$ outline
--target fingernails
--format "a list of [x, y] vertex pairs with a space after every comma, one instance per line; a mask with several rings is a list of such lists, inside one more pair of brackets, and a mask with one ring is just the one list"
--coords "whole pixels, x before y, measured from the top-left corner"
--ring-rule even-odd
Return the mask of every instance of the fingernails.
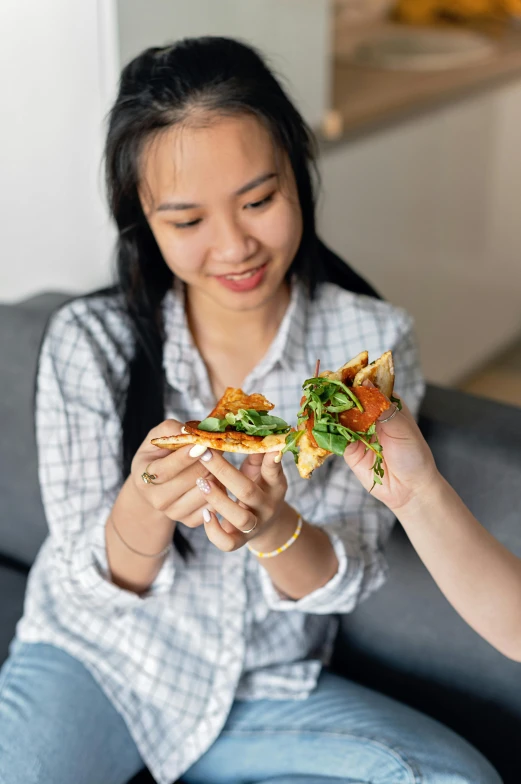
[[184, 434], [188, 434], [188, 430], [183, 426], [181, 428], [181, 433]]
[[346, 446], [344, 453], [344, 454], [348, 456], [354, 453], [358, 447], [359, 443], [358, 441], [354, 441], [350, 443]]
[[211, 520], [211, 515], [210, 511], [206, 508], [204, 508], [203, 511], [203, 519], [204, 523], [209, 523]]
[[206, 494], [210, 493], [211, 488], [209, 483], [204, 477], [200, 477], [196, 479], [196, 484], [200, 491]]
[[193, 458], [201, 457], [207, 450], [207, 446], [200, 444], [196, 444], [191, 448], [189, 452], [189, 456]]
[[206, 462], [207, 462], [211, 460], [213, 456], [213, 454], [211, 450], [207, 448], [203, 455], [200, 457], [201, 461]]
[[280, 463], [282, 459], [282, 454], [280, 451], [274, 458], [274, 463]]

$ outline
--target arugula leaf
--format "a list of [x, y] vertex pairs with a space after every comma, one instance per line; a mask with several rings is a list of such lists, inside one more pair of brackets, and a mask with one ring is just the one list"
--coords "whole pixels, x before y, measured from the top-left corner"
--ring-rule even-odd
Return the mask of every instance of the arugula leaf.
[[198, 429], [210, 432], [224, 432], [228, 423], [226, 419], [221, 419], [213, 417], [209, 417], [199, 422]]
[[351, 409], [355, 406], [353, 402], [348, 396], [341, 392], [336, 392], [331, 396], [330, 401], [327, 405], [327, 411], [335, 413], [340, 413]]
[[295, 463], [298, 461], [298, 457], [299, 451], [297, 445], [299, 440], [302, 436], [305, 431], [303, 430], [297, 430], [289, 433], [286, 438], [285, 444], [281, 451], [282, 455], [283, 453], [290, 452], [294, 455]]
[[313, 428], [313, 435], [318, 446], [342, 457], [348, 442], [344, 436], [339, 434], [327, 433], [317, 430], [317, 428]]
[[340, 387], [357, 408], [363, 412], [363, 408], [357, 396], [353, 393], [351, 389], [341, 382], [334, 379], [323, 377], [317, 377], [306, 380], [303, 385], [304, 392], [307, 393], [310, 386], [317, 395], [317, 391], [322, 401], [326, 401], [332, 396], [334, 387]]
[[404, 408], [400, 399], [395, 397], [392, 395], [391, 394], [390, 399], [391, 403], [393, 403], [397, 405], [398, 411], [400, 411]]
[[[338, 414], [356, 407], [363, 412], [364, 408], [357, 397], [350, 388], [341, 382], [325, 377], [315, 377], [305, 381], [303, 385], [304, 399], [298, 414], [298, 420], [299, 424], [307, 420], [312, 413], [314, 418], [312, 433], [318, 446], [338, 455], [342, 455], [348, 443], [355, 441], [361, 441], [364, 445], [366, 450], [371, 450], [375, 456], [372, 468], [374, 480], [372, 490], [376, 484], [381, 484], [384, 473], [382, 448], [378, 441], [376, 433], [376, 423], [372, 424], [366, 431], [354, 431], [342, 425], [339, 421]], [[398, 399], [391, 397], [391, 402], [396, 403], [401, 411], [401, 403]]]
[[263, 414], [257, 411], [240, 409], [235, 416], [235, 428], [240, 431], [243, 430], [251, 435], [268, 435], [272, 433], [281, 433], [289, 431], [289, 426], [283, 419], [265, 413]]
[[211, 432], [225, 432], [227, 428], [232, 427], [238, 432], [244, 432], [250, 435], [256, 435], [262, 437], [277, 433], [284, 433], [289, 431], [290, 427], [283, 419], [269, 415], [267, 412], [261, 412], [251, 409], [241, 409], [235, 414], [228, 412], [224, 419], [212, 417], [207, 418], [198, 425], [199, 429]]

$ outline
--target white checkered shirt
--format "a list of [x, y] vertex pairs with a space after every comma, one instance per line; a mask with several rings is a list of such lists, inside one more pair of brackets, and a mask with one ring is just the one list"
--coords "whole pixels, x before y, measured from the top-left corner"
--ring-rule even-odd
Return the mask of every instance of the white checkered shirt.
[[[203, 527], [182, 530], [196, 552], [186, 563], [172, 550], [149, 592], [142, 597], [117, 587], [109, 580], [103, 528], [122, 483], [120, 416], [124, 402], [132, 344], [129, 326], [117, 297], [99, 296], [70, 303], [55, 314], [42, 349], [37, 390], [37, 433], [41, 490], [50, 532], [32, 569], [23, 617], [16, 632], [22, 641], [54, 643], [84, 663], [124, 718], [144, 760], [160, 784], [171, 783], [193, 764], [218, 737], [234, 699], [303, 699], [313, 690], [322, 665], [329, 657], [336, 629], [335, 613], [347, 613], [385, 581], [385, 564], [382, 549], [393, 522], [393, 515], [362, 489], [341, 458], [332, 457], [308, 480], [300, 479], [291, 455], [285, 455], [284, 465], [288, 480], [287, 500], [311, 523], [325, 528], [333, 542], [339, 562], [338, 573], [323, 587], [295, 602], [280, 598], [263, 568], [245, 547], [226, 555], [208, 542]], [[275, 414], [294, 424], [300, 400], [302, 382], [312, 374], [318, 356], [323, 369], [335, 369], [366, 348], [372, 360], [391, 348], [394, 356], [397, 390], [416, 413], [424, 389], [409, 315], [390, 304], [347, 292], [330, 284], [322, 286], [314, 302], [309, 301], [300, 285], [294, 284], [289, 307], [269, 352], [244, 382], [244, 392], [260, 391], [276, 404]], [[164, 302], [166, 333], [164, 364], [167, 381], [165, 416], [183, 421], [202, 419], [215, 403], [203, 361], [192, 343], [180, 295], [170, 291]], [[237, 466], [242, 456], [228, 456]]]

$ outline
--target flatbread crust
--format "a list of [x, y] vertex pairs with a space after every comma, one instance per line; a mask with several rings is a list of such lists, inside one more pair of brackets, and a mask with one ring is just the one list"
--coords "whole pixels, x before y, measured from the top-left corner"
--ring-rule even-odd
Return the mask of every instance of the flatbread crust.
[[353, 387], [361, 387], [364, 381], [369, 380], [389, 399], [393, 393], [395, 376], [393, 359], [391, 351], [387, 351], [378, 359], [374, 362], [358, 371], [353, 381]]
[[[248, 454], [254, 454], [272, 452], [279, 452], [284, 447], [287, 434], [270, 435], [265, 437], [251, 435], [230, 429], [224, 432], [210, 432], [198, 429], [199, 421], [189, 421], [184, 426], [184, 433], [177, 435], [153, 439], [151, 443], [158, 447], [174, 451], [190, 444], [198, 444], [221, 451]], [[259, 411], [271, 411], [275, 406], [261, 394], [255, 393], [247, 396], [241, 389], [228, 387], [222, 397], [208, 416], [223, 419], [227, 413], [237, 413], [241, 409], [249, 409]]]
[[[210, 448], [222, 451], [246, 454], [255, 454], [281, 451], [285, 444], [287, 434], [270, 435], [263, 438], [249, 437], [245, 434], [227, 432], [226, 434], [206, 433], [204, 437], [196, 434], [181, 434], [174, 436], [153, 439], [152, 443], [156, 446], [174, 451], [189, 444], [200, 444]], [[215, 436], [225, 436], [223, 439]], [[246, 438], [237, 438], [241, 436], [246, 436]]]
[[[355, 431], [365, 432], [390, 405], [389, 399], [394, 389], [394, 368], [391, 351], [386, 352], [372, 364], [368, 365], [368, 352], [364, 351], [336, 371], [325, 371], [320, 373], [320, 377], [330, 378], [351, 386], [364, 408], [364, 413], [355, 408], [341, 414], [341, 420], [344, 425]], [[332, 453], [318, 446], [312, 434], [313, 415], [311, 411], [308, 420], [300, 424], [298, 429], [305, 431], [298, 441], [299, 451], [297, 466], [301, 478], [309, 479], [313, 471], [322, 465]], [[371, 380], [376, 389], [361, 386], [365, 380]]]
[[267, 411], [272, 410], [275, 406], [261, 394], [255, 393], [247, 395], [239, 388], [228, 387], [221, 398], [217, 403], [214, 409], [208, 416], [223, 419], [227, 413], [232, 413], [236, 414], [241, 409], [249, 409], [259, 411]]

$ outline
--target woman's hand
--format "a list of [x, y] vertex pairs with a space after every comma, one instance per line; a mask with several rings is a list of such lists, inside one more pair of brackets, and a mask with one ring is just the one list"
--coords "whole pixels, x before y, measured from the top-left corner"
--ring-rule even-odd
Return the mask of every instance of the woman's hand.
[[[383, 449], [384, 467], [384, 475], [381, 485], [375, 484], [372, 494], [395, 512], [406, 504], [439, 477], [432, 454], [415, 421], [406, 405], [402, 403], [403, 407], [390, 421], [377, 423], [377, 435]], [[370, 491], [373, 485], [373, 473], [371, 469], [374, 459], [374, 453], [366, 450], [362, 442], [354, 442], [347, 447], [344, 453], [344, 460], [365, 488]], [[387, 410], [381, 418], [385, 419], [390, 415]]]
[[[203, 509], [209, 505], [196, 485], [196, 481], [211, 476], [205, 466], [205, 455], [211, 455], [209, 450], [202, 450], [200, 445], [183, 447], [175, 451], [161, 449], [151, 444], [151, 439], [169, 435], [175, 435], [181, 432], [182, 424], [175, 420], [166, 420], [157, 427], [150, 431], [133, 459], [131, 470], [131, 478], [140, 496], [154, 509], [172, 521], [180, 522], [192, 529], [203, 524]], [[153, 483], [145, 483], [142, 476], [145, 471], [154, 476]]]
[[[249, 456], [244, 462], [240, 471], [231, 465], [217, 450], [210, 450], [212, 458], [204, 463], [204, 467], [212, 474], [211, 478], [198, 478], [196, 489], [200, 496], [211, 508], [204, 511], [204, 522], [208, 537], [215, 546], [226, 552], [234, 551], [250, 541], [268, 532], [285, 509], [284, 499], [287, 489], [287, 481], [280, 462], [276, 462], [278, 453], [271, 453]], [[227, 496], [226, 489], [236, 497], [236, 502]], [[213, 512], [219, 513], [223, 518], [220, 524]]]

